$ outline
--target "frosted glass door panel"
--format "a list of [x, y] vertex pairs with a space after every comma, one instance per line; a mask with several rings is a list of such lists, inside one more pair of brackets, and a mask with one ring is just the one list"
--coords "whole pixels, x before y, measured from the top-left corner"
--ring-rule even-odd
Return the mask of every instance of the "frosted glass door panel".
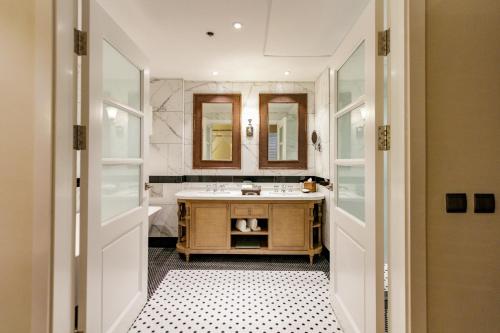
[[102, 172], [101, 207], [101, 220], [105, 221], [113, 217], [126, 212], [140, 205], [140, 194], [141, 172], [141, 167], [138, 165], [102, 165]]
[[365, 190], [364, 185], [365, 183], [364, 166], [337, 166], [338, 185], [337, 202], [337, 206], [356, 217], [363, 222], [365, 218]]
[[104, 105], [103, 124], [102, 131], [102, 158], [141, 158], [141, 153], [140, 149], [141, 143], [141, 119], [131, 113], [122, 110], [113, 106]]
[[337, 127], [338, 134], [337, 147], [338, 151], [337, 152], [338, 159], [357, 159], [364, 158], [364, 131], [366, 115], [366, 110], [364, 106], [361, 106], [343, 115], [338, 118]]
[[112, 46], [107, 42], [103, 40], [103, 98], [112, 100], [128, 106], [136, 110], [141, 111], [140, 106], [141, 99], [140, 95], [141, 89], [141, 71], [136, 67]]
[[365, 60], [364, 51], [364, 41], [355, 51], [351, 56], [342, 66], [338, 71], [337, 76], [337, 112], [340, 111], [348, 105], [355, 101], [365, 93], [365, 73], [364, 58]]

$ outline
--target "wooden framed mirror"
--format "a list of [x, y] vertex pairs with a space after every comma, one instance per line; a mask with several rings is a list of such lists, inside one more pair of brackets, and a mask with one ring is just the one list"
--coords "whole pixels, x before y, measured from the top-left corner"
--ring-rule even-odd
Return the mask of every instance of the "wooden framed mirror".
[[260, 118], [259, 145], [259, 169], [307, 169], [307, 94], [260, 94], [259, 99]]
[[216, 168], [228, 168], [237, 169], [241, 168], [241, 139], [240, 124], [241, 94], [194, 94], [193, 115], [193, 169]]

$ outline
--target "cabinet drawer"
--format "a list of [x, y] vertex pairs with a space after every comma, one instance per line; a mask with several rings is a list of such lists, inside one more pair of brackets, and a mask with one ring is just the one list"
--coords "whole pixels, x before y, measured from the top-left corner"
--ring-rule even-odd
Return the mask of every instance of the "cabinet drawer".
[[231, 204], [231, 218], [268, 218], [268, 204]]

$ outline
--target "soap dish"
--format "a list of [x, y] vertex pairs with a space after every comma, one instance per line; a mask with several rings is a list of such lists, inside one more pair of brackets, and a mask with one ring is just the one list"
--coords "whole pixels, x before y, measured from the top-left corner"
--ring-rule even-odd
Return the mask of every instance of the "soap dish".
[[304, 189], [306, 188], [302, 189], [302, 192], [304, 193], [308, 193], [312, 192], [308, 189]]

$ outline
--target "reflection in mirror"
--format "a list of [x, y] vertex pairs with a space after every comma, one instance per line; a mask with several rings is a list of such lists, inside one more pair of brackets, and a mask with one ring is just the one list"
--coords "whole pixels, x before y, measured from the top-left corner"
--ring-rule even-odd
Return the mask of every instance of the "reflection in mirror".
[[338, 158], [345, 159], [359, 159], [364, 158], [364, 130], [367, 113], [365, 105], [361, 105], [350, 112], [344, 114], [338, 118], [337, 125], [337, 131], [339, 139], [337, 142], [337, 150]]
[[193, 94], [193, 169], [220, 168], [237, 169], [241, 169], [241, 126], [240, 122], [241, 94]]
[[232, 103], [202, 103], [202, 159], [205, 161], [232, 161], [232, 136], [233, 130], [232, 107]]
[[307, 94], [298, 93], [296, 94], [259, 94], [259, 112], [260, 116], [259, 133], [259, 169], [307, 169]]
[[298, 161], [298, 103], [268, 103], [268, 161]]
[[363, 42], [337, 72], [337, 84], [338, 88], [337, 101], [337, 112], [342, 111], [345, 107], [354, 102], [365, 93], [365, 76], [364, 58], [365, 60], [364, 51], [364, 42]]
[[115, 101], [128, 106], [138, 111], [143, 111], [140, 106], [141, 98], [141, 71], [136, 67], [116, 49], [107, 42], [103, 40], [103, 58], [102, 71], [103, 79], [102, 86], [105, 99]]

